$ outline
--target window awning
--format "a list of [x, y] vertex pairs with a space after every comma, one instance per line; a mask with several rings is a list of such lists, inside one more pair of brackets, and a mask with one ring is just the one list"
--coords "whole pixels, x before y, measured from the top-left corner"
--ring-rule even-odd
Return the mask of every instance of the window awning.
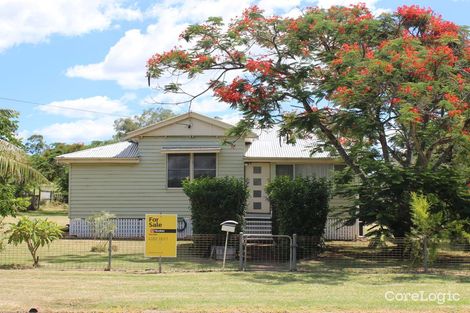
[[174, 153], [218, 153], [222, 150], [220, 146], [163, 146], [161, 149], [161, 153], [165, 154]]

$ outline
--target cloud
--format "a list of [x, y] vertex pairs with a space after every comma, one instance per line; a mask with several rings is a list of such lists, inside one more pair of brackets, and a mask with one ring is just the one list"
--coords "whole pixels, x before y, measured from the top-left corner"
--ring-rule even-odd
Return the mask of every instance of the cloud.
[[[115, 120], [119, 116], [123, 116], [128, 114], [128, 107], [119, 100], [111, 99], [105, 96], [94, 96], [94, 97], [74, 99], [72, 100], [55, 101], [47, 104], [38, 106], [38, 109], [48, 114], [59, 115], [71, 118], [86, 118], [91, 119], [101, 117], [106, 114], [113, 115]], [[125, 101], [129, 95], [124, 95], [122, 99]]]
[[64, 123], [56, 123], [43, 128], [34, 130], [32, 133], [42, 134], [45, 138], [47, 142], [63, 142], [67, 143], [88, 142], [95, 140], [104, 140], [109, 139], [113, 136], [115, 132], [113, 127], [114, 117], [104, 117], [96, 119], [81, 119], [76, 121]]
[[112, 26], [114, 21], [121, 20], [137, 20], [143, 18], [142, 12], [138, 9], [124, 5], [122, 0], [42, 0], [38, 2], [37, 0], [2, 0], [0, 3], [0, 52], [17, 45], [24, 43], [38, 43], [47, 40], [50, 36], [55, 35], [73, 36], [85, 34], [96, 30], [101, 31], [107, 29]]
[[47, 142], [64, 142], [68, 143], [77, 142], [89, 142], [95, 140], [103, 140], [112, 138], [115, 132], [114, 127], [114, 121], [120, 117], [129, 115], [129, 109], [125, 103], [136, 99], [136, 94], [128, 93], [123, 95], [120, 99], [111, 99], [105, 96], [98, 96], [60, 101], [56, 101], [36, 107], [41, 111], [50, 115], [57, 115], [71, 119], [75, 119], [72, 121], [55, 123], [51, 125], [26, 133], [29, 134], [41, 134], [45, 137]]
[[328, 8], [332, 6], [346, 6], [353, 5], [361, 3], [363, 3], [376, 15], [386, 12], [390, 11], [389, 10], [377, 8], [376, 5], [378, 1], [379, 0], [318, 0], [317, 5], [319, 7], [324, 8]]
[[234, 113], [230, 113], [219, 116], [223, 121], [232, 125], [234, 125], [238, 123], [242, 118], [242, 115], [238, 112], [232, 112]]
[[189, 24], [201, 22], [212, 16], [222, 16], [226, 22], [242, 13], [242, 9], [258, 2], [261, 8], [266, 9], [266, 14], [279, 13], [287, 13], [299, 6], [300, 0], [291, 0], [270, 1], [266, 0], [258, 1], [241, 0], [237, 1], [229, 0], [167, 0], [155, 5], [146, 12], [146, 17], [158, 19], [155, 23], [149, 25], [145, 30], [135, 29], [128, 30], [109, 50], [106, 56], [101, 62], [90, 64], [80, 64], [69, 68], [65, 74], [69, 77], [75, 77], [93, 80], [108, 80], [115, 81], [124, 88], [130, 89], [143, 88], [147, 87], [147, 80], [144, 75], [146, 70], [145, 65], [148, 58], [155, 53], [170, 49], [176, 45], [185, 43], [178, 41], [179, 35], [185, 28]]
[[178, 37], [188, 24], [201, 22], [212, 16], [222, 16], [226, 22], [240, 14], [242, 9], [254, 4], [265, 10], [267, 14], [275, 14], [289, 16], [295, 16], [301, 13], [299, 7], [318, 5], [325, 8], [334, 5], [346, 5], [364, 2], [374, 11], [377, 0], [324, 0], [312, 1], [290, 0], [262, 0], [258, 1], [242, 0], [237, 1], [229, 0], [166, 0], [156, 4], [144, 13], [146, 18], [156, 19], [155, 23], [149, 24], [145, 30], [137, 29], [130, 29], [111, 47], [103, 60], [97, 63], [76, 65], [67, 69], [66, 76], [71, 77], [82, 78], [90, 80], [107, 80], [114, 81], [124, 88], [129, 89], [146, 88], [147, 84], [145, 63], [148, 58], [155, 53], [165, 51], [179, 44], [184, 46], [184, 42], [178, 41]]

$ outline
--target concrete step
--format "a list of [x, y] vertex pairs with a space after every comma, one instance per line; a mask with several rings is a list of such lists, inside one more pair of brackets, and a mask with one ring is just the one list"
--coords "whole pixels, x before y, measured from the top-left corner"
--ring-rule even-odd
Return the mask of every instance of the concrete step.
[[255, 228], [259, 227], [264, 228], [272, 228], [272, 225], [270, 224], [250, 224], [246, 223], [245, 226], [245, 228]]
[[272, 217], [270, 213], [266, 214], [267, 213], [245, 213], [245, 219], [261, 219], [270, 220]]
[[245, 225], [272, 225], [272, 222], [271, 221], [259, 220], [254, 220], [256, 221], [250, 220], [245, 220]]
[[247, 227], [245, 226], [244, 230], [247, 231], [257, 231], [255, 230], [264, 231], [269, 231], [269, 232], [274, 228], [270, 227]]

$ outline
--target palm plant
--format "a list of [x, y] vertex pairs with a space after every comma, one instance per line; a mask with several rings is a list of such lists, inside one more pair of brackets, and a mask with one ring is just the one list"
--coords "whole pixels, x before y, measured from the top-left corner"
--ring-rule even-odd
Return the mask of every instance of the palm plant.
[[32, 167], [29, 163], [28, 158], [24, 151], [19, 148], [11, 143], [4, 140], [0, 138], [0, 176], [3, 180], [10, 179], [17, 183], [29, 182], [48, 183], [47, 179], [38, 171]]

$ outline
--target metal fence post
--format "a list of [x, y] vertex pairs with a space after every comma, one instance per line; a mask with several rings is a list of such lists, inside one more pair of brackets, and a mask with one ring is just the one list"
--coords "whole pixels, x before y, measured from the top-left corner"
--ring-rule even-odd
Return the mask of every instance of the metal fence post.
[[243, 232], [240, 232], [239, 237], [239, 269], [240, 271], [243, 270]]
[[297, 235], [295, 234], [293, 234], [292, 239], [292, 271], [297, 271], [297, 255], [296, 257], [297, 251]]
[[108, 271], [112, 270], [111, 269], [112, 259], [112, 242], [113, 232], [109, 232], [108, 239], [108, 265], [106, 269]]
[[427, 238], [426, 235], [423, 239], [423, 262], [424, 272], [427, 273], [428, 271], [428, 257], [429, 259], [428, 253], [428, 249]]

